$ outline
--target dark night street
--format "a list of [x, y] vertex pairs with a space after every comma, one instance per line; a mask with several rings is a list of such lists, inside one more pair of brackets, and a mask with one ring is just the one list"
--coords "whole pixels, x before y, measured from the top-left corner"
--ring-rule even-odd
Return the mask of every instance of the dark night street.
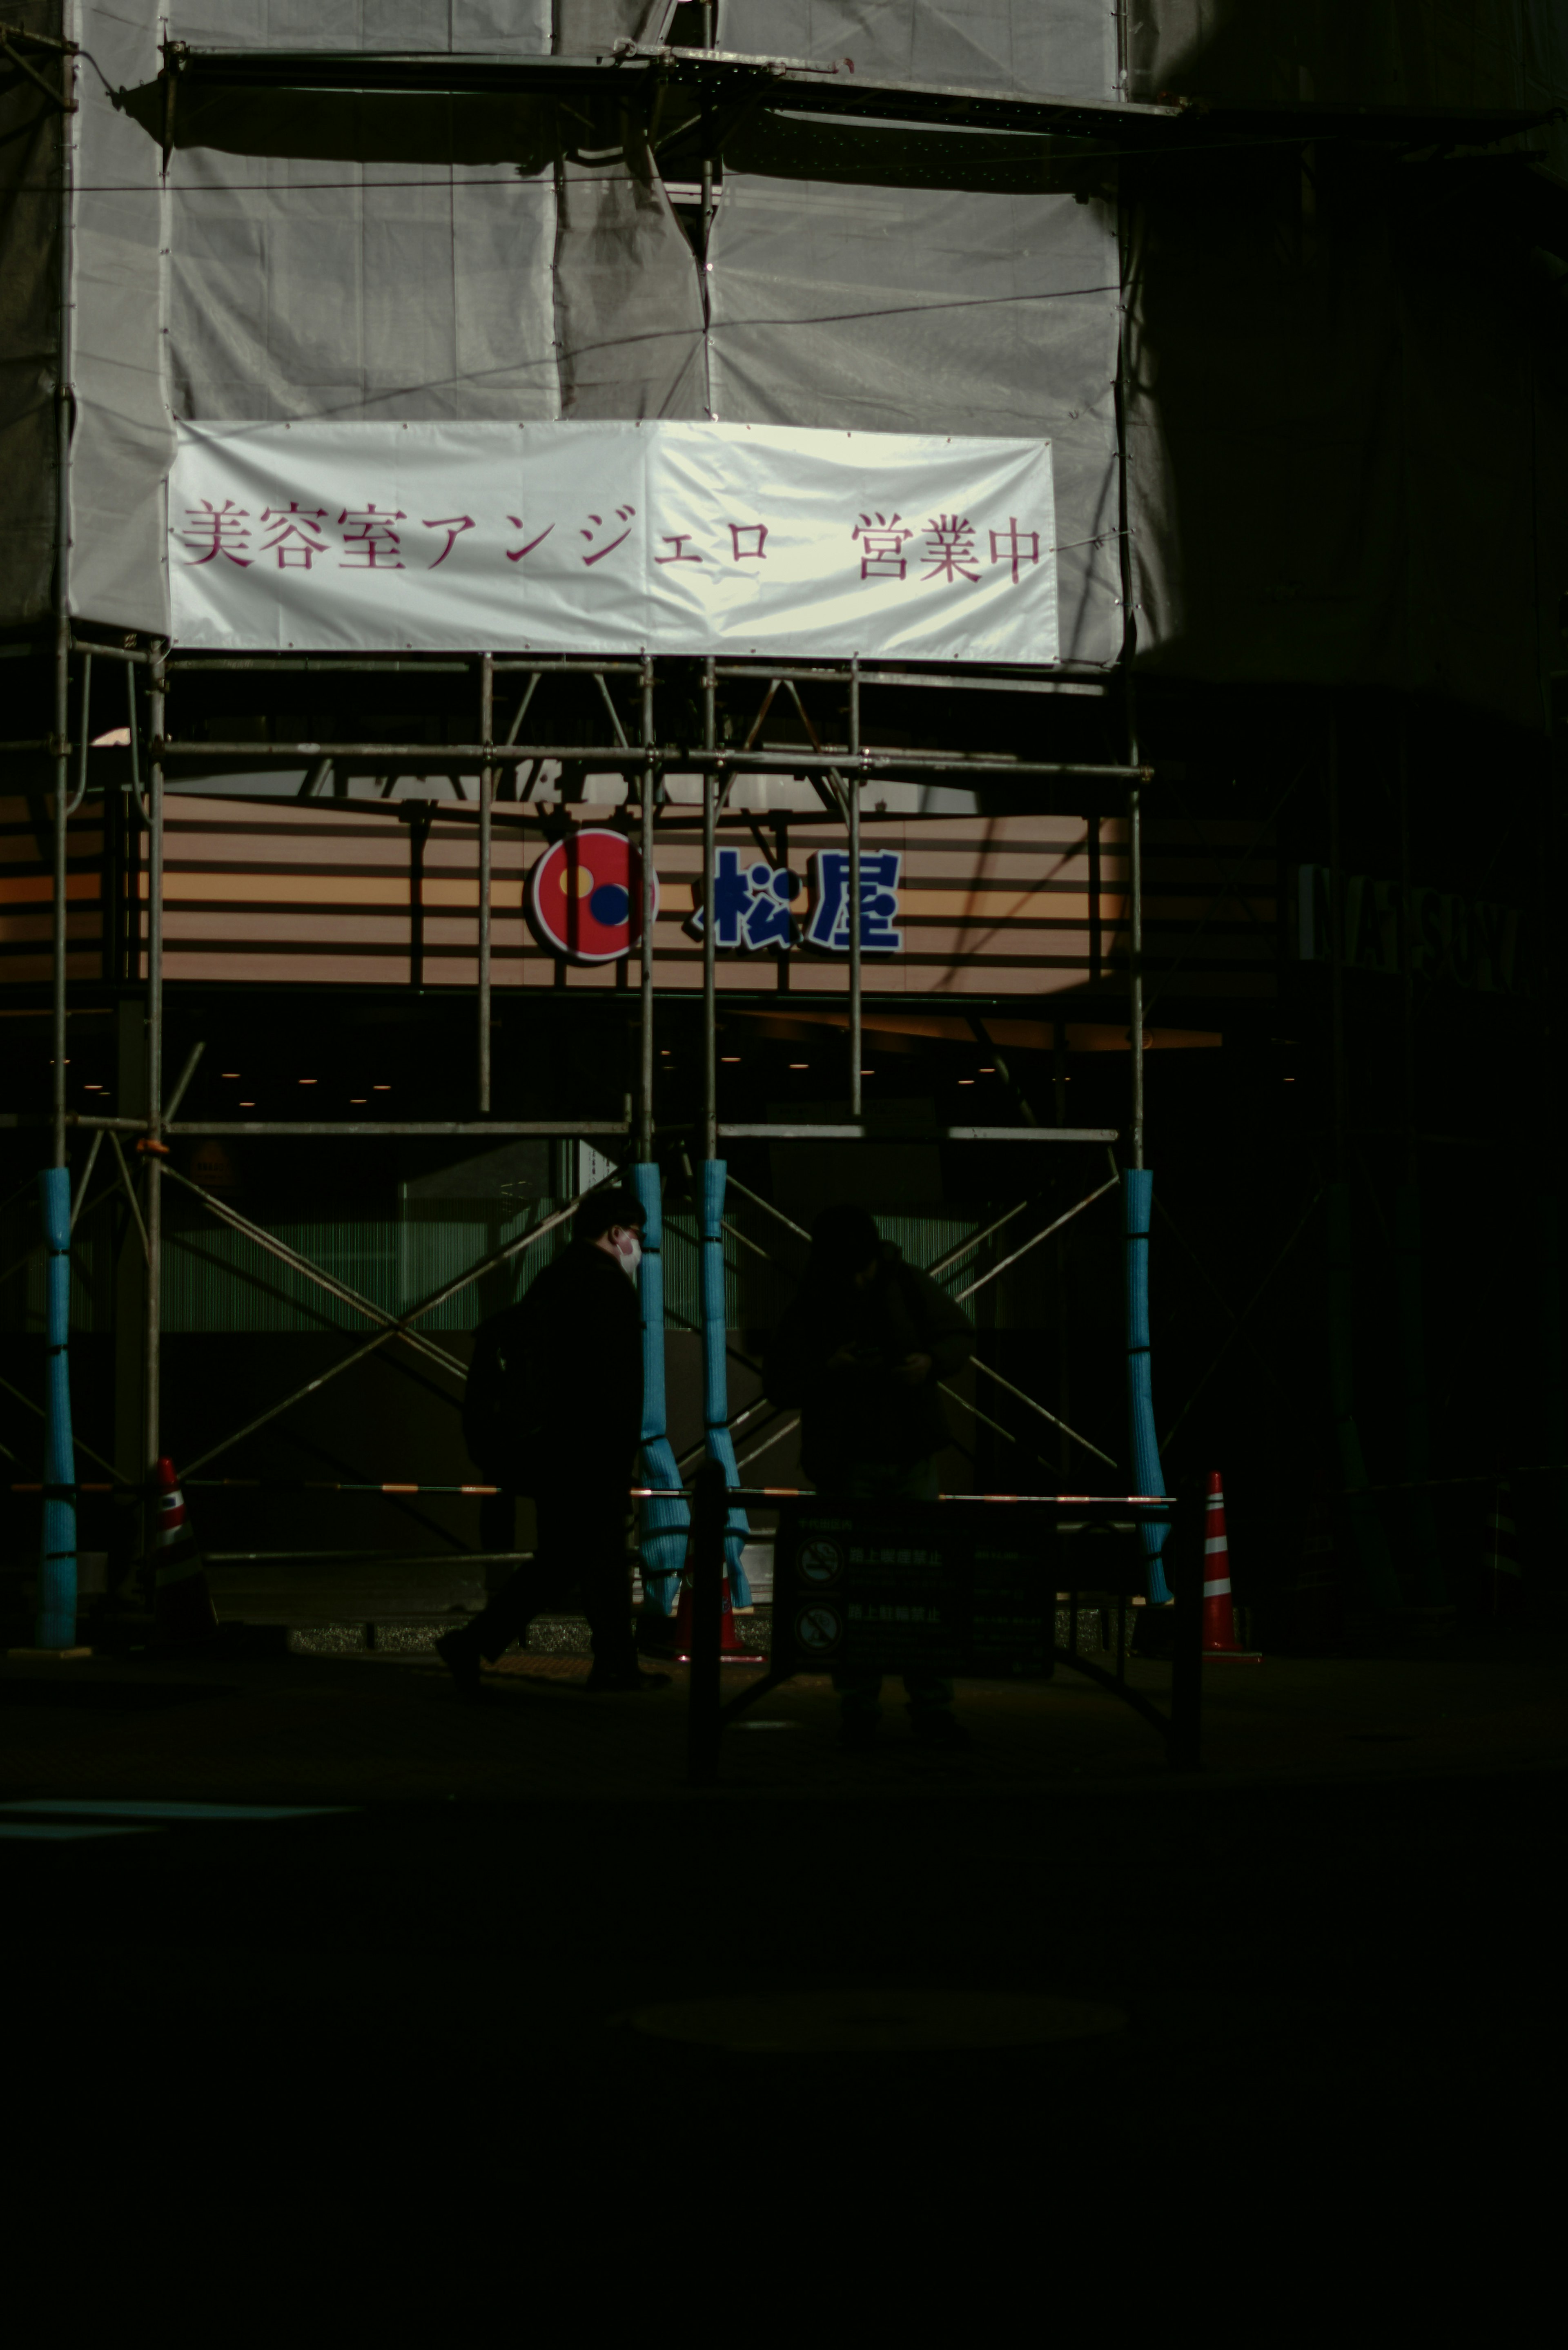
[[[1153, 2233], [1205, 2211], [1235, 2254], [1292, 2241], [1307, 2272], [1349, 2262], [1364, 2231], [1485, 2208], [1500, 2178], [1472, 2175], [1468, 2144], [1510, 2147], [1511, 2226], [1533, 2192], [1517, 2163], [1561, 2051], [1553, 1831], [1568, 1749], [1556, 1659], [1505, 1650], [1466, 1659], [1210, 1667], [1204, 1773], [1173, 1780], [1148, 1731], [1095, 1690], [970, 1685], [960, 1702], [982, 1743], [958, 1759], [919, 1753], [893, 1717], [876, 1756], [840, 1756], [826, 1683], [791, 1684], [758, 1709], [770, 1727], [730, 1733], [720, 1791], [684, 1789], [682, 1695], [587, 1701], [578, 1659], [516, 1656], [465, 1709], [428, 1659], [294, 1657], [156, 1667], [12, 1664], [5, 1678], [10, 2141], [22, 2202], [65, 2165], [178, 2186], [189, 2219], [280, 2244], [370, 2224], [378, 2240], [459, 2220], [569, 2255], [615, 2194], [628, 2260], [683, 2259], [696, 2216], [711, 2208], [711, 2257], [773, 2234], [805, 2170], [830, 2205], [850, 2192], [902, 2262], [922, 2241], [930, 2203], [1012, 2236], [1064, 2226], [1086, 2260], [1127, 2221]], [[874, 1994], [892, 2046], [862, 2053], [732, 2053], [655, 2038], [628, 2019], [662, 2002], [803, 1992]], [[925, 1992], [1063, 1995], [1123, 2011], [1122, 2032], [1060, 2046], [898, 2053], [898, 2000]], [[137, 1833], [17, 1837], [25, 1827], [126, 1825], [156, 1803], [346, 1807], [314, 1817], [140, 1820]]]

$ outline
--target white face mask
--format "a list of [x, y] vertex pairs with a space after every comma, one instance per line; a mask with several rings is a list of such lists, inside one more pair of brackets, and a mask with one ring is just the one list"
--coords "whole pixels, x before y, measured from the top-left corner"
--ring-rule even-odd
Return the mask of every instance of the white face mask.
[[625, 1232], [617, 1245], [617, 1253], [622, 1268], [629, 1279], [636, 1283], [642, 1256], [640, 1242], [635, 1232]]

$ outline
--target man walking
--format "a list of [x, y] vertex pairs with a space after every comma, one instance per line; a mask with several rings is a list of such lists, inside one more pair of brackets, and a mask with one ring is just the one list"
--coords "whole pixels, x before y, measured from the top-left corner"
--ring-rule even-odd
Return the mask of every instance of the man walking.
[[587, 1690], [639, 1692], [667, 1686], [669, 1677], [639, 1669], [631, 1618], [626, 1535], [628, 1495], [641, 1425], [643, 1389], [641, 1313], [636, 1285], [644, 1211], [633, 1192], [614, 1187], [591, 1193], [577, 1209], [569, 1248], [535, 1280], [520, 1304], [492, 1317], [478, 1331], [464, 1403], [464, 1438], [485, 1479], [504, 1491], [482, 1504], [482, 1534], [487, 1549], [514, 1546], [517, 1493], [534, 1497], [538, 1529], [538, 1549], [469, 1624], [438, 1640], [435, 1648], [464, 1695], [477, 1691], [482, 1659], [494, 1661], [543, 1608], [560, 1602], [575, 1578], [592, 1633], [593, 1659]]
[[[950, 1439], [937, 1383], [961, 1369], [972, 1352], [973, 1328], [965, 1314], [929, 1276], [905, 1263], [898, 1247], [882, 1243], [869, 1211], [846, 1204], [824, 1210], [815, 1222], [805, 1278], [767, 1348], [763, 1382], [772, 1403], [800, 1408], [802, 1467], [819, 1491], [849, 1499], [935, 1502], [940, 1494], [935, 1457]], [[924, 1743], [956, 1745], [969, 1742], [952, 1711], [951, 1679], [929, 1674], [905, 1676], [913, 1733]], [[833, 1682], [842, 1700], [842, 1742], [863, 1749], [875, 1743], [879, 1718], [880, 1674], [857, 1676], [836, 1670]]]

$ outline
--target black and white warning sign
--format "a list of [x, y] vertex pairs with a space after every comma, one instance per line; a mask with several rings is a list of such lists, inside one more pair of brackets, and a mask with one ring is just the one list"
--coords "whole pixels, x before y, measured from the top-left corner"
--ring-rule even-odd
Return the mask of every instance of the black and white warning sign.
[[1050, 1672], [1054, 1596], [1054, 1513], [1024, 1507], [963, 1503], [829, 1503], [803, 1497], [782, 1509], [775, 1553], [774, 1663], [793, 1670], [925, 1671], [971, 1676], [1042, 1676]]

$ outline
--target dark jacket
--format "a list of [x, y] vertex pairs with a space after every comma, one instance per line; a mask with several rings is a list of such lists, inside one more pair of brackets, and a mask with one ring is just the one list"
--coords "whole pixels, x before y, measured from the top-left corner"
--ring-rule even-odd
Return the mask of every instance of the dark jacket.
[[637, 1288], [610, 1255], [590, 1242], [576, 1242], [536, 1278], [521, 1302], [484, 1321], [476, 1334], [463, 1409], [464, 1442], [488, 1480], [527, 1492], [580, 1471], [629, 1477], [641, 1429], [643, 1400], [642, 1316]]
[[[966, 1315], [928, 1274], [904, 1263], [899, 1249], [884, 1243], [875, 1281], [867, 1290], [805, 1280], [765, 1350], [765, 1391], [774, 1405], [802, 1408], [802, 1464], [815, 1482], [826, 1486], [857, 1465], [906, 1466], [938, 1452], [949, 1440], [949, 1430], [937, 1382], [960, 1371], [972, 1352], [973, 1329]], [[901, 1386], [891, 1372], [911, 1354], [929, 1354], [933, 1367], [919, 1386]], [[829, 1359], [846, 1347], [855, 1349], [856, 1361], [838, 1366]]]

